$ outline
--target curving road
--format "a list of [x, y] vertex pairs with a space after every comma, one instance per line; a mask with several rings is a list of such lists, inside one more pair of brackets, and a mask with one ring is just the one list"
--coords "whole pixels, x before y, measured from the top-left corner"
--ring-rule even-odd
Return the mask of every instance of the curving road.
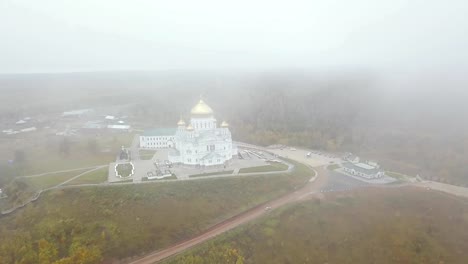
[[185, 241], [165, 249], [155, 252], [135, 261], [131, 262], [133, 264], [149, 264], [157, 262], [179, 253], [201, 243], [202, 243], [218, 235], [261, 216], [267, 213], [271, 210], [292, 202], [307, 198], [310, 194], [318, 192], [327, 182], [328, 173], [324, 167], [316, 168], [316, 175], [309, 180], [303, 187], [281, 197], [255, 207], [222, 222], [210, 228], [204, 232], [191, 239]]

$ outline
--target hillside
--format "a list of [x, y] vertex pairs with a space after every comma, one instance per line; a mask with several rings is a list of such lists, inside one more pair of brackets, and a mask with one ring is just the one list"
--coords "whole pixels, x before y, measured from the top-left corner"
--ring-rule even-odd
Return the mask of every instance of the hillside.
[[0, 263], [100, 263], [102, 259], [108, 261], [123, 259], [166, 247], [199, 233], [208, 227], [247, 209], [288, 192], [306, 182], [309, 177], [303, 174], [285, 175], [278, 175], [243, 177], [132, 185], [80, 188], [57, 190], [45, 193], [38, 201], [11, 215], [0, 219]]
[[465, 263], [468, 258], [468, 200], [463, 200], [435, 192], [412, 188], [374, 189], [344, 194], [339, 193], [327, 195], [325, 200], [311, 200], [274, 211], [270, 215], [231, 232], [186, 253], [164, 262], [169, 264], [182, 263], [188, 264], [213, 263], [371, 263]]

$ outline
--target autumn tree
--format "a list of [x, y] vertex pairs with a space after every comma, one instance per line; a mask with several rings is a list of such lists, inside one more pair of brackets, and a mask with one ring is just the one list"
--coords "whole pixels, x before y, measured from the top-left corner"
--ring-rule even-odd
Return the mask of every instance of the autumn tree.
[[47, 264], [52, 263], [56, 260], [58, 255], [58, 251], [54, 244], [51, 243], [44, 239], [40, 239], [38, 242], [38, 252], [39, 264]]

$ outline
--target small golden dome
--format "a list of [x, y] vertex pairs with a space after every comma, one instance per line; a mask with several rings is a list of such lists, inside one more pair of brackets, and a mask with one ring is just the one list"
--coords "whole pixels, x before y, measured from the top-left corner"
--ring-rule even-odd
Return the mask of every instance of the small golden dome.
[[225, 128], [229, 126], [229, 124], [225, 121], [224, 120], [221, 124], [221, 127]]
[[194, 115], [211, 115], [213, 114], [213, 110], [202, 100], [200, 100], [191, 110], [191, 114]]
[[180, 119], [177, 124], [179, 126], [185, 126], [186, 124], [184, 120], [182, 119]]
[[190, 124], [185, 128], [189, 131], [193, 131], [194, 129], [192, 125]]

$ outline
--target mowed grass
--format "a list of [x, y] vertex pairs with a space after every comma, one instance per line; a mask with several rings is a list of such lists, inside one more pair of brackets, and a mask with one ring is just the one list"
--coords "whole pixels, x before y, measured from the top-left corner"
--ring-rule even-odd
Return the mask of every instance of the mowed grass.
[[197, 177], [210, 176], [219, 175], [228, 174], [232, 174], [233, 172], [233, 170], [229, 170], [227, 171], [221, 171], [208, 173], [196, 174], [188, 176], [190, 177]]
[[244, 263], [378, 263], [386, 264], [395, 263], [456, 263], [465, 264], [468, 256], [468, 201], [440, 193], [414, 188], [394, 188], [388, 189], [369, 190], [347, 194], [332, 194], [324, 200], [310, 200], [274, 211], [269, 215], [245, 226], [234, 230], [216, 239], [165, 262], [170, 264], [181, 263], [235, 263], [240, 260]]
[[107, 167], [92, 171], [83, 175], [76, 179], [68, 183], [67, 184], [67, 185], [88, 184], [97, 184], [106, 182], [108, 179], [108, 167]]
[[239, 170], [239, 173], [248, 173], [265, 172], [280, 171], [284, 171], [288, 169], [288, 167], [286, 164], [282, 163], [271, 163], [270, 165], [260, 166], [247, 168], [243, 168]]
[[45, 189], [52, 187], [53, 187], [70, 179], [88, 170], [90, 169], [86, 170], [78, 170], [70, 172], [54, 173], [41, 176], [34, 177], [22, 178], [20, 180], [26, 183], [31, 187], [34, 189], [38, 190]]
[[13, 255], [19, 262], [25, 255], [36, 261], [38, 252], [36, 245], [39, 239], [45, 239], [58, 249], [58, 258], [67, 257], [72, 246], [80, 245], [97, 247], [106, 262], [160, 249], [189, 238], [215, 224], [256, 205], [285, 194], [306, 183], [310, 176], [299, 172], [291, 175], [274, 175], [239, 177], [190, 181], [182, 181], [127, 185], [115, 185], [103, 187], [87, 187], [56, 190], [45, 193], [39, 201], [12, 215], [0, 219], [0, 244], [5, 245], [16, 241], [15, 248], [19, 247], [31, 250], [30, 255], [7, 247], [0, 249], [0, 259], [7, 263]]

